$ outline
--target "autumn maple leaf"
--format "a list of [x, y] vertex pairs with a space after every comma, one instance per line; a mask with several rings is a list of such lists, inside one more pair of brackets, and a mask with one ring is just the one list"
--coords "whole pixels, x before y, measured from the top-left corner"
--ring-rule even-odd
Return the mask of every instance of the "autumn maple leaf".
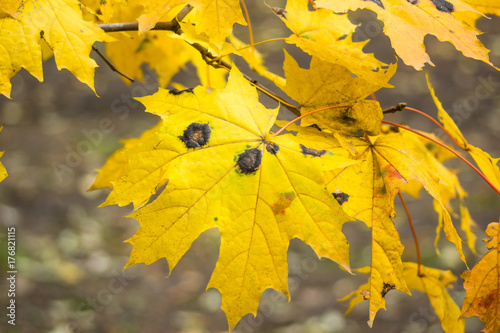
[[[208, 286], [219, 289], [222, 296], [222, 307], [226, 314], [231, 328], [247, 313], [256, 313], [261, 293], [268, 288], [273, 288], [288, 296], [286, 253], [290, 239], [299, 238], [311, 246], [319, 256], [332, 259], [348, 270], [348, 244], [341, 230], [343, 223], [350, 220], [324, 185], [322, 176], [325, 170], [348, 166], [355, 162], [332, 153], [305, 140], [300, 144], [293, 135], [274, 136], [269, 132], [274, 123], [278, 110], [267, 109], [258, 102], [256, 90], [250, 86], [237, 69], [232, 69], [226, 89], [208, 91], [202, 86], [183, 92], [170, 92], [161, 88], [156, 94], [138, 99], [146, 106], [147, 111], [162, 116], [163, 126], [154, 133], [150, 132], [139, 142], [132, 143], [121, 152], [129, 159], [125, 175], [119, 179], [110, 179], [113, 189], [105, 203], [124, 205], [133, 202], [138, 210], [129, 216], [138, 220], [142, 228], [128, 241], [134, 246], [127, 267], [137, 263], [151, 264], [164, 256], [172, 269], [198, 236], [206, 229], [218, 227], [221, 235], [220, 256]], [[153, 202], [146, 204], [153, 193], [166, 182], [166, 187]], [[114, 167], [123, 170], [123, 158], [115, 166], [108, 164], [101, 172]]]

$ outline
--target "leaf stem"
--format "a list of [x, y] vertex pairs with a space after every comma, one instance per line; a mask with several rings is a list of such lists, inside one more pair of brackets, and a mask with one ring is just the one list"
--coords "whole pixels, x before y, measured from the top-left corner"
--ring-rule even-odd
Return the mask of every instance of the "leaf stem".
[[247, 7], [244, 0], [240, 0], [241, 3], [245, 14], [248, 26], [249, 32], [249, 39], [251, 47], [252, 47], [251, 51], [253, 54], [254, 50], [254, 46], [253, 48], [254, 42], [252, 28], [252, 27]]
[[398, 195], [402, 203], [406, 213], [411, 231], [413, 236], [414, 242], [416, 247], [417, 263], [418, 264], [417, 271], [417, 275], [420, 277], [424, 276], [423, 275], [420, 270], [421, 264], [421, 258], [418, 240], [412, 221], [408, 208], [404, 199], [400, 191], [398, 189]]
[[462, 150], [467, 151], [468, 149], [458, 142], [438, 121], [429, 115], [421, 111], [410, 107], [406, 107], [406, 109], [417, 113], [422, 115], [426, 117], [432, 121], [444, 131], [458, 147], [460, 147]]
[[112, 70], [116, 72], [123, 77], [127, 79], [131, 82], [134, 82], [135, 80], [118, 70], [109, 59], [94, 46], [92, 46], [92, 48], [104, 61], [110, 68]]
[[338, 105], [336, 106], [332, 106], [314, 110], [300, 116], [296, 118], [289, 122], [272, 135], [269, 137], [271, 138], [276, 136], [283, 132], [286, 128], [295, 122], [301, 119], [314, 113], [320, 112], [326, 110], [340, 108], [345, 108], [354, 106], [352, 105]]
[[452, 148], [426, 135], [422, 133], [402, 125], [391, 122], [390, 121], [382, 120], [382, 122], [390, 125], [398, 127], [416, 134], [425, 138], [439, 145], [453, 153], [455, 155], [468, 165], [482, 177], [495, 192], [499, 195], [500, 195], [500, 190], [495, 187], [495, 185], [490, 182], [484, 175], [484, 174]]

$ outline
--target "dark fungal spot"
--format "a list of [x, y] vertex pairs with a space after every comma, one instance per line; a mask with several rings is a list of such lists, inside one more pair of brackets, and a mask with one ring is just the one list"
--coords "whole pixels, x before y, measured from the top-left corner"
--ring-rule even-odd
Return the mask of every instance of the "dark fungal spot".
[[198, 148], [203, 146], [207, 144], [210, 137], [211, 131], [208, 124], [196, 123], [191, 123], [184, 132], [183, 135], [178, 137], [182, 141], [184, 142], [187, 148]]
[[453, 4], [445, 0], [431, 0], [432, 2], [436, 7], [436, 9], [437, 9], [442, 12], [450, 13], [454, 11], [454, 7]]
[[270, 142], [266, 142], [266, 150], [270, 153], [274, 155], [276, 155], [279, 150], [279, 146], [277, 144]]
[[245, 175], [250, 174], [255, 172], [261, 164], [262, 157], [262, 153], [260, 149], [256, 148], [246, 150], [242, 153], [238, 155], [238, 158], [236, 164], [239, 170]]
[[193, 93], [193, 88], [187, 88], [189, 89], [181, 90], [175, 89], [169, 90], [169, 94], [175, 95], [179, 95], [183, 93]]
[[390, 290], [395, 289], [395, 285], [390, 283], [385, 283], [384, 281], [383, 286], [383, 288], [381, 292], [381, 295], [384, 299], [385, 297], [385, 296]]
[[408, 3], [409, 1], [409, 3], [414, 5], [418, 3], [418, 0], [407, 0]]
[[380, 7], [384, 9], [385, 9], [384, 5], [382, 4], [381, 0], [363, 0], [366, 1], [370, 1], [376, 4]]
[[302, 151], [302, 154], [306, 155], [310, 155], [315, 157], [319, 157], [324, 155], [327, 151], [326, 150], [322, 150], [320, 151], [312, 148], [308, 148], [301, 144], [300, 143], [300, 147]]
[[341, 192], [335, 192], [331, 194], [334, 196], [334, 197], [338, 202], [341, 205], [349, 200], [349, 195], [345, 193]]

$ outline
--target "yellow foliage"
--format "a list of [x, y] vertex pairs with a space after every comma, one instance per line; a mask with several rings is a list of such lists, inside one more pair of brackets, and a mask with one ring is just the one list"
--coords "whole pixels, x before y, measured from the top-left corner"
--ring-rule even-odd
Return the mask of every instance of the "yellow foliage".
[[493, 66], [488, 57], [488, 51], [477, 37], [480, 32], [473, 28], [475, 19], [465, 16], [454, 17], [459, 13], [466, 11], [475, 11], [472, 7], [460, 0], [436, 2], [429, 0], [409, 1], [403, 0], [366, 1], [362, 0], [316, 0], [317, 7], [329, 9], [337, 13], [341, 13], [362, 8], [366, 8], [375, 12], [380, 20], [384, 22], [384, 33], [391, 39], [391, 43], [397, 54], [406, 64], [419, 70], [427, 63], [432, 64], [424, 46], [424, 37], [429, 34], [436, 36], [441, 41], [449, 41], [465, 56], [480, 60]]
[[488, 225], [485, 234], [489, 237], [484, 239], [487, 247], [490, 251], [475, 265], [471, 271], [464, 272], [461, 276], [464, 281], [464, 286], [466, 293], [462, 308], [462, 317], [467, 318], [473, 316], [477, 316], [486, 326], [483, 332], [488, 333], [495, 333], [499, 331], [500, 327], [500, 293], [499, 283], [500, 279], [500, 234], [499, 223], [493, 222]]

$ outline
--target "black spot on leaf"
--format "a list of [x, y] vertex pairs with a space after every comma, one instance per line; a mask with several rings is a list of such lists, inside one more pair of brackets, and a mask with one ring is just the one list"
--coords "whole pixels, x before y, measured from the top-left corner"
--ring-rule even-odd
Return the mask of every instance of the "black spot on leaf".
[[210, 137], [211, 131], [208, 124], [196, 123], [191, 123], [184, 132], [183, 135], [178, 137], [182, 141], [184, 142], [187, 148], [198, 148], [203, 146], [207, 144]]
[[327, 152], [326, 150], [322, 150], [320, 151], [312, 148], [308, 148], [301, 144], [300, 143], [300, 147], [302, 151], [302, 154], [307, 155], [309, 155], [317, 157], [323, 156]]
[[418, 3], [418, 0], [407, 0], [408, 3], [409, 1], [409, 3], [414, 5]]
[[191, 88], [183, 90], [179, 91], [180, 90], [176, 89], [169, 90], [169, 94], [175, 95], [179, 95], [183, 93], [193, 93], [193, 88]]
[[370, 1], [376, 4], [380, 7], [384, 9], [385, 9], [384, 5], [382, 4], [381, 0], [363, 0], [366, 1]]
[[238, 159], [236, 163], [238, 168], [243, 174], [247, 175], [255, 172], [261, 164], [262, 157], [262, 153], [260, 149], [256, 148], [248, 149], [243, 152], [244, 153], [239, 154]]
[[450, 13], [454, 11], [454, 7], [453, 4], [445, 0], [431, 0], [438, 10], [442, 12]]
[[395, 285], [390, 283], [385, 283], [384, 281], [383, 286], [383, 288], [381, 292], [381, 296], [384, 298], [385, 296], [390, 290], [395, 289]]
[[277, 144], [270, 142], [266, 142], [266, 150], [270, 153], [274, 155], [276, 155], [279, 150], [279, 146]]
[[345, 193], [341, 192], [334, 192], [336, 193], [331, 193], [338, 202], [341, 205], [349, 200], [349, 195]]

